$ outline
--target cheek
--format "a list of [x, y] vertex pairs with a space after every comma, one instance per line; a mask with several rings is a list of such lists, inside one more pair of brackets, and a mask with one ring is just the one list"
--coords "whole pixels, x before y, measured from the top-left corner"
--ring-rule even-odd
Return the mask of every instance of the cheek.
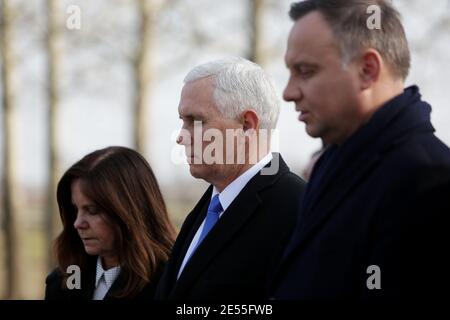
[[310, 102], [312, 111], [316, 118], [321, 119], [326, 119], [339, 117], [342, 113], [347, 103], [346, 99], [346, 95], [345, 91], [341, 90], [339, 84], [333, 81], [329, 81], [324, 83], [321, 87], [316, 87]]
[[105, 227], [104, 231], [104, 235], [106, 242], [110, 248], [114, 247], [115, 241], [114, 231], [111, 227], [107, 226], [109, 227]]
[[114, 231], [112, 227], [102, 218], [98, 217], [100, 218], [96, 221], [96, 228], [98, 232], [98, 236], [101, 240], [103, 244], [108, 246], [109, 247], [113, 246], [114, 242]]
[[324, 95], [324, 93], [322, 92], [318, 92], [316, 96], [315, 94], [315, 99], [310, 102], [310, 107], [312, 115], [318, 120], [321, 120], [326, 119], [330, 116], [331, 116], [334, 111], [333, 99], [330, 99], [329, 95]]
[[334, 94], [332, 93], [336, 90], [330, 85], [330, 81], [317, 78], [318, 79], [313, 79], [309, 82], [303, 86], [302, 91], [305, 101], [310, 108], [316, 110], [324, 109], [325, 108]]

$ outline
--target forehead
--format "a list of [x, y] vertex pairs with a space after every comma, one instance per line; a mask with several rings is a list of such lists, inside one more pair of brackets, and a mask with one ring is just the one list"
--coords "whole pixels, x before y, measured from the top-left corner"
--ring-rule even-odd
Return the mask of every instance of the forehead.
[[91, 202], [91, 200], [86, 194], [85, 190], [87, 187], [87, 185], [85, 181], [79, 178], [76, 179], [71, 182], [71, 195], [72, 201], [78, 200], [79, 201], [87, 202]]
[[338, 56], [339, 52], [331, 28], [323, 17], [321, 13], [317, 12], [312, 12], [297, 20], [290, 31], [285, 59], [288, 68], [292, 63], [304, 62], [319, 62], [330, 55]]
[[201, 79], [186, 83], [183, 88], [181, 94], [178, 110], [181, 117], [185, 117], [212, 112], [217, 109], [214, 102], [213, 97], [214, 88], [211, 77]]

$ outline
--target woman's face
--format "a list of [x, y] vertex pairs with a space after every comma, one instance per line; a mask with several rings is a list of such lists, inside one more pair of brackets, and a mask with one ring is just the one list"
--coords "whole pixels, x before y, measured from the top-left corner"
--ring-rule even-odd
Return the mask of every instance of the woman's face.
[[108, 218], [95, 203], [82, 192], [80, 179], [77, 179], [72, 182], [71, 191], [72, 204], [74, 205], [76, 212], [76, 218], [74, 225], [83, 243], [86, 252], [90, 255], [98, 255], [102, 257], [103, 263], [106, 268], [118, 265], [118, 261], [114, 246], [115, 240], [114, 232], [111, 226], [111, 222]]

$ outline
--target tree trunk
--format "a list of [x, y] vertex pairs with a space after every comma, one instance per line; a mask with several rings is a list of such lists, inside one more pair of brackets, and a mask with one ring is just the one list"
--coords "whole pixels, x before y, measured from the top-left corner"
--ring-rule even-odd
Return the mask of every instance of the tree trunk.
[[262, 21], [263, 16], [264, 0], [249, 0], [249, 14], [250, 30], [249, 34], [250, 44], [249, 53], [248, 51], [247, 59], [261, 65], [264, 64], [264, 57], [262, 47]]
[[53, 241], [57, 231], [56, 227], [59, 223], [59, 218], [56, 200], [56, 186], [58, 181], [57, 146], [57, 118], [58, 90], [57, 85], [59, 62], [59, 54], [57, 45], [59, 37], [57, 14], [57, 0], [47, 0], [47, 35], [46, 39], [47, 57], [47, 101], [48, 105], [47, 114], [48, 127], [47, 125], [48, 153], [48, 166], [47, 199], [45, 215], [45, 230], [46, 238], [47, 258], [46, 264], [49, 271], [55, 264], [54, 258], [52, 253]]
[[6, 261], [5, 265], [6, 299], [13, 299], [18, 297], [19, 289], [17, 231], [16, 220], [17, 216], [16, 183], [15, 161], [14, 110], [14, 98], [12, 78], [14, 67], [14, 63], [11, 49], [13, 37], [11, 32], [12, 28], [12, 15], [9, 0], [0, 0], [0, 12], [1, 16], [0, 35], [0, 53], [2, 61], [1, 76], [2, 87], [3, 124], [2, 124], [4, 140], [3, 145], [3, 157], [4, 169], [2, 182], [3, 226], [5, 237], [5, 257]]
[[134, 146], [140, 153], [145, 154], [145, 147], [147, 139], [146, 128], [148, 112], [146, 108], [146, 101], [149, 94], [149, 86], [151, 78], [151, 68], [150, 59], [152, 18], [152, 14], [154, 14], [151, 2], [148, 0], [136, 0], [138, 3], [138, 9], [140, 17], [140, 23], [138, 41], [138, 45], [133, 63], [134, 81], [135, 82], [134, 113], [133, 125], [134, 131]]

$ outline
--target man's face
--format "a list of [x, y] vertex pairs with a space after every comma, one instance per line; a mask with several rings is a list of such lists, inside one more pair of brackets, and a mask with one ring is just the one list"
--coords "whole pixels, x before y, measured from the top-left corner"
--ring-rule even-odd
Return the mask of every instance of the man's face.
[[[237, 120], [224, 118], [214, 103], [213, 96], [214, 87], [210, 78], [204, 78], [199, 80], [187, 83], [182, 90], [178, 109], [180, 118], [183, 122], [182, 131], [189, 132], [188, 139], [182, 132], [178, 140], [179, 144], [184, 145], [190, 168], [191, 175], [213, 184], [218, 181], [226, 180], [236, 166], [232, 164], [224, 164], [226, 161], [226, 130], [229, 129], [233, 130], [242, 128], [242, 124]], [[194, 133], [194, 122], [201, 123], [201, 134]], [[216, 140], [207, 134], [204, 137], [205, 132], [212, 133], [213, 136], [220, 135], [222, 136]], [[212, 154], [219, 163], [211, 163], [211, 157], [207, 158]], [[212, 142], [220, 148], [212, 148]], [[197, 149], [195, 146], [201, 146]]]
[[296, 110], [300, 112], [299, 120], [305, 123], [306, 131], [310, 136], [322, 138], [325, 143], [342, 143], [354, 129], [354, 123], [359, 118], [358, 98], [359, 94], [358, 73], [357, 65], [353, 62], [344, 68], [341, 56], [331, 29], [320, 13], [312, 12], [296, 21], [289, 35], [287, 50], [285, 57], [285, 61], [290, 73], [289, 81], [284, 91], [283, 98], [287, 101], [295, 102]]

